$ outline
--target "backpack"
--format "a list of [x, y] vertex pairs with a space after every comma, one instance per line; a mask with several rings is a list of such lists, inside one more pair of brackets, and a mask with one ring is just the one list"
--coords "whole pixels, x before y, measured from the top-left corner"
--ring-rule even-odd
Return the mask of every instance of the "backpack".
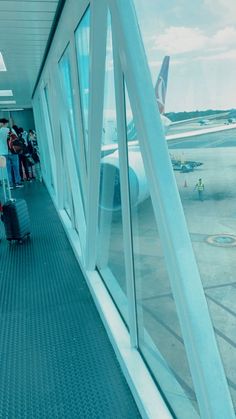
[[10, 129], [8, 135], [7, 139], [7, 143], [9, 151], [13, 154], [19, 154], [22, 150], [22, 144], [20, 140], [19, 139], [16, 134], [14, 134]]

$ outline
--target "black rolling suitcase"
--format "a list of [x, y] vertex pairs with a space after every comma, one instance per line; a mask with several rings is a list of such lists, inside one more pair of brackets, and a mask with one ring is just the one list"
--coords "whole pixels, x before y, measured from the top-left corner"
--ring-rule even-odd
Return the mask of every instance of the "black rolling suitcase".
[[18, 199], [16, 200], [9, 200], [3, 205], [2, 210], [2, 220], [4, 224], [6, 236], [6, 239], [11, 242], [12, 240], [16, 240], [22, 243], [23, 239], [29, 237], [30, 233], [30, 226], [28, 210], [26, 202], [24, 199]]
[[30, 223], [27, 205], [25, 199], [18, 199], [16, 200], [11, 198], [11, 194], [6, 168], [6, 161], [4, 157], [0, 155], [0, 167], [1, 179], [3, 191], [4, 199], [4, 203], [2, 206], [2, 213], [1, 218], [4, 224], [6, 236], [6, 239], [11, 242], [11, 241], [16, 240], [22, 244], [23, 239], [29, 237], [30, 233]]

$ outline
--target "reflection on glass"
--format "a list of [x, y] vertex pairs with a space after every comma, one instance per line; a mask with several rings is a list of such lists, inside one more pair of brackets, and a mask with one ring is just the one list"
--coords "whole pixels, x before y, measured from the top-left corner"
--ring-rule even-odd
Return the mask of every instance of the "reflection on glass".
[[[157, 380], [165, 396], [177, 417], [188, 419], [198, 417], [196, 399], [183, 341], [167, 271], [158, 230], [156, 224], [151, 200], [139, 145], [137, 140], [133, 142], [129, 141], [128, 146], [129, 174], [129, 181], [131, 200], [131, 208], [134, 264], [137, 305], [138, 337], [139, 347]], [[131, 112], [128, 97], [126, 103], [129, 116]], [[126, 117], [130, 124], [132, 119]]]
[[[234, 185], [235, 163], [236, 154], [235, 145], [235, 129], [217, 132], [209, 132], [205, 135], [179, 138], [178, 142], [173, 140], [168, 143], [172, 160], [178, 161], [174, 168], [176, 180], [185, 214], [191, 239], [207, 300], [218, 344], [228, 381], [229, 387], [234, 404], [236, 407], [235, 375], [232, 367], [235, 363], [235, 344], [236, 318], [235, 299], [236, 295], [235, 282], [235, 273], [236, 265], [235, 260], [236, 226], [235, 212], [236, 204], [236, 191]], [[216, 120], [211, 122], [212, 126], [220, 124]], [[185, 167], [185, 171], [175, 169], [179, 167]], [[191, 123], [196, 126], [191, 129], [199, 129], [195, 123]]]
[[[62, 89], [68, 110], [69, 110], [69, 127], [71, 135], [66, 136], [63, 140], [65, 143], [66, 148], [68, 143], [71, 136], [72, 138], [72, 142], [77, 170], [80, 186], [80, 190], [83, 190], [82, 186], [82, 182], [80, 174], [79, 159], [81, 151], [80, 150], [79, 143], [78, 139], [76, 135], [74, 114], [73, 99], [73, 90], [72, 86], [71, 73], [69, 51], [69, 47], [67, 47], [62, 56], [59, 62], [59, 70], [60, 72]], [[65, 118], [67, 117], [67, 113], [65, 113]], [[68, 177], [68, 173], [66, 176]], [[68, 194], [68, 190], [66, 193]], [[83, 200], [83, 195], [82, 198]]]
[[89, 93], [89, 48], [90, 26], [90, 9], [88, 9], [81, 20], [77, 29], [75, 33], [76, 46], [77, 54], [77, 61], [79, 76], [80, 93], [82, 113], [83, 117], [84, 134], [86, 145], [86, 150], [88, 145], [88, 115]]
[[71, 74], [69, 56], [69, 47], [67, 47], [67, 48], [63, 54], [59, 62], [59, 68], [62, 82], [62, 86], [63, 90], [65, 93], [65, 99], [67, 103], [67, 106], [69, 110], [70, 120], [70, 125], [72, 132], [73, 141], [75, 142], [75, 127], [74, 120], [73, 99], [72, 87], [71, 78]]
[[234, 44], [236, 29], [235, 17], [236, 9], [236, 2], [213, 3], [201, 0], [194, 4], [186, 0], [171, 5], [168, 1], [161, 4], [153, 0], [134, 0], [152, 76], [154, 81], [157, 69], [160, 65], [160, 58], [170, 54], [170, 77], [166, 101], [166, 116], [172, 121], [167, 136], [170, 155], [194, 250], [217, 339], [233, 402], [236, 408], [236, 379], [234, 371], [235, 359], [236, 314], [235, 303], [236, 294], [235, 281], [236, 261], [235, 257], [236, 229], [235, 213], [236, 203], [236, 190], [234, 185], [236, 152], [235, 146], [236, 130], [236, 109], [235, 88], [236, 58]]
[[[50, 130], [50, 135], [48, 136], [47, 134], [49, 141], [53, 138], [52, 134], [52, 130], [51, 119], [49, 101], [48, 86], [45, 86], [44, 91], [46, 106], [46, 108], [44, 108], [44, 112], [46, 112], [48, 119], [49, 123], [49, 127], [46, 123], [46, 132], [48, 133], [47, 131]], [[49, 179], [51, 185], [54, 189], [54, 186], [52, 172], [51, 162], [49, 148], [47, 140], [45, 143], [46, 154], [45, 152], [46, 169]]]
[[46, 85], [44, 89], [44, 92], [46, 101], [47, 109], [46, 109], [50, 125], [50, 128], [52, 134], [52, 123], [50, 110], [49, 95], [48, 86]]
[[66, 155], [64, 149], [63, 141], [62, 139], [62, 135], [60, 132], [60, 139], [62, 163], [62, 167], [61, 169], [64, 175], [62, 179], [63, 185], [63, 206], [69, 217], [70, 219], [71, 217], [70, 204], [71, 195], [71, 191], [69, 179], [67, 164], [66, 159]]
[[101, 156], [100, 196], [99, 203], [99, 245], [97, 265], [100, 272], [104, 280], [122, 315], [127, 322], [126, 275], [125, 274], [124, 250], [122, 222], [120, 178], [119, 157], [117, 139], [117, 131], [114, 83], [112, 40], [110, 21], [109, 17], [107, 40], [105, 84], [103, 130], [103, 142]]

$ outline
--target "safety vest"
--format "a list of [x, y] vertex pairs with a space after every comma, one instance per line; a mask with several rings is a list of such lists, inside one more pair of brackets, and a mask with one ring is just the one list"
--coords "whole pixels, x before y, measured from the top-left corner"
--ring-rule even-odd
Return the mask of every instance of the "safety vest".
[[198, 191], [203, 191], [204, 189], [204, 184], [202, 183], [197, 183], [197, 185], [196, 185], [198, 189]]

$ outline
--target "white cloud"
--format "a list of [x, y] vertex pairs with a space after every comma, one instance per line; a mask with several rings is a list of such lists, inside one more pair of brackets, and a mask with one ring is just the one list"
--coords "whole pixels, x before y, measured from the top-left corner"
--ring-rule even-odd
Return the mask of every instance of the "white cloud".
[[194, 59], [194, 61], [213, 61], [218, 60], [216, 61], [232, 60], [236, 60], [236, 50], [229, 50], [227, 51], [218, 53], [218, 54], [209, 55], [203, 56], [199, 56]]
[[204, 34], [199, 28], [181, 27], [175, 27], [173, 26], [167, 29], [166, 29], [164, 33], [156, 37], [154, 44], [155, 49], [163, 50], [169, 54], [178, 54], [192, 51], [197, 50], [203, 48], [207, 40], [207, 38]]
[[[149, 66], [154, 69], [158, 68], [159, 70], [162, 64], [162, 61], [158, 60], [148, 60]], [[183, 61], [185, 60], [171, 59], [171, 66], [176, 65], [183, 64]]]
[[233, 23], [235, 22], [236, 8], [236, 4], [235, 0], [204, 0], [204, 5], [206, 8], [210, 13], [219, 17], [221, 22], [222, 23], [227, 21], [227, 23], [231, 22]]
[[235, 28], [232, 26], [228, 26], [224, 28], [219, 30], [212, 38], [212, 41], [211, 41], [213, 45], [222, 46], [222, 45], [227, 46], [232, 45], [236, 43], [236, 28]]
[[[232, 45], [236, 45], [236, 28], [232, 26], [227, 26], [212, 34], [207, 34], [198, 28], [182, 27], [173, 27], [166, 29], [164, 33], [155, 37], [154, 45], [151, 50], [158, 50], [163, 51], [167, 54], [174, 55], [199, 51], [206, 52], [210, 54], [213, 52], [216, 56], [215, 52], [225, 50], [232, 49]], [[229, 59], [232, 57], [232, 53], [228, 54]], [[227, 54], [224, 55], [227, 59]]]

